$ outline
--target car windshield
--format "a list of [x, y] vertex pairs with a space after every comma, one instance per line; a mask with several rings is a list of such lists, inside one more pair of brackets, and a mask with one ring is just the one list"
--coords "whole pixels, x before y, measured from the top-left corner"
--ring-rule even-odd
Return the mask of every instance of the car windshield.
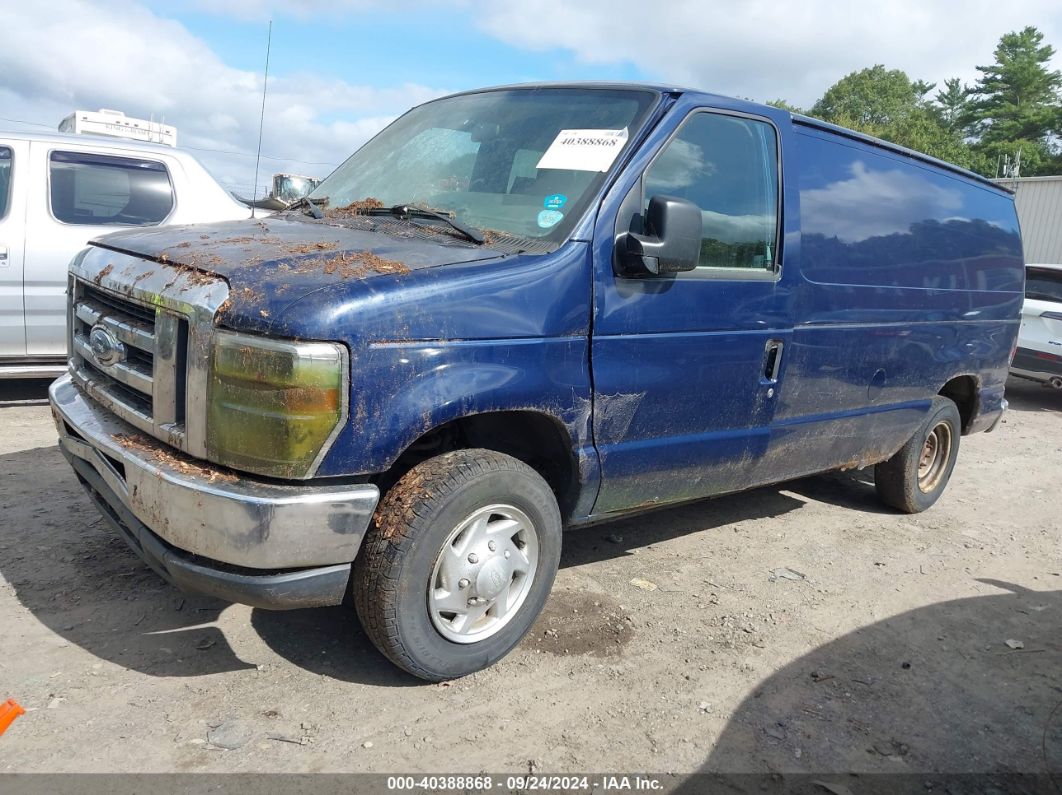
[[461, 223], [482, 230], [561, 242], [593, 199], [611, 167], [640, 126], [656, 95], [650, 91], [627, 89], [543, 88], [486, 91], [429, 102], [406, 113], [356, 152], [314, 190], [310, 198], [324, 202], [332, 212], [351, 205], [355, 207], [410, 204], [451, 213]]

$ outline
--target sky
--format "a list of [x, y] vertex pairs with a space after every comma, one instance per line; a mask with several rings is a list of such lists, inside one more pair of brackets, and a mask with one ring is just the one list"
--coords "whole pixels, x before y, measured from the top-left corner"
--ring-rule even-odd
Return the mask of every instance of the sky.
[[[190, 149], [227, 188], [249, 196], [253, 189], [268, 23], [273, 21], [259, 194], [278, 170], [324, 177], [373, 134], [411, 106], [447, 93], [482, 86], [534, 81], [605, 80], [664, 83], [764, 101], [780, 98], [806, 108], [843, 75], [879, 63], [940, 85], [951, 76], [972, 83], [1004, 33], [1034, 24], [1056, 48], [1062, 49], [1062, 4], [1055, 0], [895, 0], [875, 5], [834, 0], [660, 0], [556, 0], [536, 3], [499, 0], [391, 0], [186, 0], [46, 0], [0, 0], [6, 34], [0, 50], [0, 129], [51, 130], [71, 111], [110, 108], [176, 125], [180, 148]], [[1062, 56], [1056, 54], [1053, 67], [1062, 69]]]

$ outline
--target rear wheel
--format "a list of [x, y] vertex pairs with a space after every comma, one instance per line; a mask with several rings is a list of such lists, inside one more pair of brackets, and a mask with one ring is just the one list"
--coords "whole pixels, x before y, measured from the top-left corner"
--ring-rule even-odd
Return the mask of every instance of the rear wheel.
[[956, 405], [947, 397], [937, 396], [924, 423], [900, 451], [887, 461], [875, 467], [875, 484], [878, 495], [888, 505], [908, 513], [925, 511], [937, 501], [950, 479], [957, 457], [961, 432], [961, 419]]
[[539, 473], [512, 457], [486, 450], [460, 450], [440, 455], [413, 468], [388, 491], [378, 510], [376, 526], [367, 534], [354, 568], [354, 602], [364, 629], [376, 647], [395, 664], [419, 678], [436, 681], [462, 676], [489, 666], [507, 654], [524, 637], [546, 601], [559, 563], [562, 524], [556, 498]]

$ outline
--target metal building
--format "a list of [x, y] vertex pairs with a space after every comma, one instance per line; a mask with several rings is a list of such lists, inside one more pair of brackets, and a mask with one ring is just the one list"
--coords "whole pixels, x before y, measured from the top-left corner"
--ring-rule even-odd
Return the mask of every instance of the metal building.
[[1025, 260], [1029, 264], [1062, 264], [1062, 175], [1058, 176], [1030, 177], [996, 180], [1002, 185], [1015, 192], [1015, 201], [1021, 229]]

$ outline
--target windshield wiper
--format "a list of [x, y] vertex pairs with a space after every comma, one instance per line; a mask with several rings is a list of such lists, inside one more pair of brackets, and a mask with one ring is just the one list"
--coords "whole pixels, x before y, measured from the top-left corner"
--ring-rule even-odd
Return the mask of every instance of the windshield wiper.
[[304, 206], [308, 209], [308, 214], [314, 218], [319, 220], [324, 218], [325, 216], [315, 202], [319, 201], [323, 203], [327, 203], [329, 197], [321, 197], [317, 199], [311, 199], [306, 195], [290, 205], [285, 209], [290, 210], [298, 209]]
[[455, 220], [451, 215], [444, 212], [409, 204], [400, 204], [385, 208], [373, 208], [362, 210], [361, 215], [392, 215], [398, 218], [406, 220], [416, 218], [438, 220], [445, 223], [465, 236], [474, 243], [481, 244], [485, 241], [483, 234], [475, 229]]

